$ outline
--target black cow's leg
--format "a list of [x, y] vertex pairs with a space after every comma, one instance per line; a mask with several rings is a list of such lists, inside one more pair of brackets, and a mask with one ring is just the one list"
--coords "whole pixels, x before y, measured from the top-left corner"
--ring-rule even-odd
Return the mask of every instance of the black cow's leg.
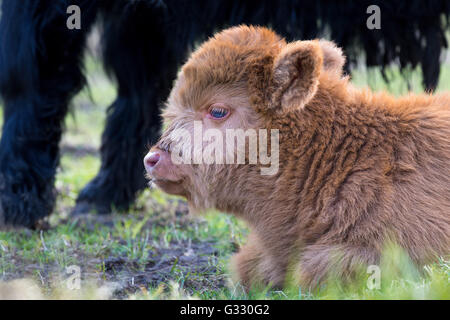
[[442, 48], [448, 47], [445, 36], [441, 30], [439, 24], [439, 20], [430, 20], [426, 21], [425, 25], [426, 46], [421, 61], [421, 65], [423, 77], [423, 83], [424, 89], [428, 92], [433, 92], [436, 88], [438, 84], [440, 72], [441, 65], [440, 64], [440, 59]]
[[[54, 178], [58, 160], [58, 145], [62, 132], [62, 122], [67, 111], [69, 100], [85, 84], [80, 66], [85, 36], [94, 19], [96, 8], [96, 1], [46, 1], [22, 0], [22, 1], [2, 1], [2, 18], [0, 24], [0, 92], [3, 98], [4, 108], [4, 121], [0, 146], [0, 226], [22, 226], [33, 227], [39, 219], [50, 214], [55, 203]], [[66, 9], [71, 4], [78, 4], [81, 9], [81, 30], [68, 30], [66, 23], [68, 16]]]
[[115, 2], [104, 9], [104, 25], [103, 45], [105, 66], [111, 75], [118, 81], [118, 97], [108, 110], [106, 126], [102, 136], [101, 157], [101, 168], [97, 176], [81, 191], [73, 213], [78, 214], [94, 210], [98, 213], [109, 213], [113, 208], [125, 211], [133, 201], [138, 191], [145, 187], [143, 160], [147, 146], [155, 141], [160, 131], [159, 105], [166, 97], [176, 73], [178, 58], [170, 48], [176, 40], [172, 38], [167, 26], [167, 9], [162, 2], [145, 1], [131, 2]]

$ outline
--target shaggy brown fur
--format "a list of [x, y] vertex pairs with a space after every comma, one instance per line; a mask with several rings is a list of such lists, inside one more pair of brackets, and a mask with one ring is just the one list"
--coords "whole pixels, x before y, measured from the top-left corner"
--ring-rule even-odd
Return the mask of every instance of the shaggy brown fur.
[[[263, 176], [260, 172], [261, 165], [182, 165], [175, 167], [168, 160], [162, 161], [148, 174], [157, 177], [156, 184], [166, 191], [185, 196], [193, 209], [215, 208], [235, 215], [247, 221], [252, 231], [247, 243], [233, 259], [233, 264], [242, 284], [247, 287], [258, 282], [282, 287], [291, 267], [300, 285], [314, 287], [332, 273], [346, 279], [360, 266], [379, 263], [381, 250], [387, 241], [395, 242], [407, 251], [414, 262], [423, 264], [450, 253], [450, 95], [410, 95], [397, 99], [387, 94], [355, 89], [342, 74], [342, 66], [345, 60], [340, 50], [328, 41], [302, 41], [287, 43], [268, 29], [242, 26], [223, 31], [202, 45], [191, 57], [180, 72], [164, 113], [167, 129], [154, 150], [171, 153], [170, 131], [182, 127], [191, 130], [193, 120], [203, 121], [205, 128], [256, 128], [279, 129], [280, 135], [279, 171], [273, 176]], [[224, 121], [211, 121], [204, 116], [212, 103], [228, 104], [232, 115]], [[158, 177], [158, 166], [162, 168]]]

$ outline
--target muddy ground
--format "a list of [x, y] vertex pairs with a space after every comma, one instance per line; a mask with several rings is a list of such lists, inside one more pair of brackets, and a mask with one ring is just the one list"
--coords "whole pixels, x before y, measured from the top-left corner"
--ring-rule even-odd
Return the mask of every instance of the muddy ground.
[[[171, 282], [176, 283], [189, 295], [201, 292], [205, 290], [218, 290], [226, 285], [226, 276], [219, 265], [218, 250], [213, 241], [201, 241], [193, 239], [173, 240], [169, 242], [159, 241], [152, 241], [151, 249], [147, 251], [147, 257], [144, 262], [140, 259], [132, 260], [126, 253], [120, 254], [115, 253], [102, 258], [83, 251], [76, 247], [72, 248], [68, 245], [68, 254], [75, 258], [78, 264], [82, 269], [82, 281], [95, 282], [97, 286], [107, 285], [112, 289], [110, 298], [123, 299], [137, 293], [161, 286], [168, 288]], [[57, 286], [68, 277], [62, 269], [60, 263], [33, 263], [28, 259], [18, 253], [8, 252], [8, 258], [15, 268], [0, 275], [0, 279], [5, 281], [23, 278], [33, 278], [41, 288], [49, 290]], [[166, 213], [157, 213], [147, 220], [142, 230], [150, 230], [156, 226], [162, 226], [175, 223], [179, 228], [190, 227], [196, 227], [204, 222], [188, 217], [186, 205], [180, 201], [173, 216]], [[96, 232], [99, 227], [115, 229], [120, 222], [129, 218], [125, 215], [108, 215], [87, 214], [76, 217], [72, 223], [79, 232]], [[117, 237], [111, 239], [115, 246], [128, 245], [125, 239]], [[24, 235], [31, 236], [34, 231], [25, 230]], [[47, 231], [43, 231], [41, 239], [45, 238], [46, 232], [51, 232], [51, 228]], [[147, 238], [153, 237], [147, 231]], [[43, 250], [48, 250], [43, 242]], [[67, 220], [60, 223], [68, 223]]]

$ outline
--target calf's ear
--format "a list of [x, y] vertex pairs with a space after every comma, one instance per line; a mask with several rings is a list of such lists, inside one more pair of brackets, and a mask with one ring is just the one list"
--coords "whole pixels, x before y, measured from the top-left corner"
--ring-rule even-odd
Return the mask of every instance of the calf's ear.
[[337, 47], [332, 41], [324, 40], [319, 40], [319, 46], [321, 47], [323, 55], [323, 69], [327, 71], [333, 72], [339, 76], [342, 76], [345, 63], [346, 60], [341, 48]]
[[318, 87], [319, 77], [323, 62], [323, 52], [318, 40], [312, 41], [298, 41], [287, 44], [275, 58], [272, 73], [272, 90], [271, 107], [277, 111], [282, 112], [299, 109], [309, 102], [316, 92]]

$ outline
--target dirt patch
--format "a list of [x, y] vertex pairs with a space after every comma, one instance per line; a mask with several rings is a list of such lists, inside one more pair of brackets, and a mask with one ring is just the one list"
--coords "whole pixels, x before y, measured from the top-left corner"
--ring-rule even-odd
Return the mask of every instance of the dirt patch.
[[109, 258], [104, 261], [105, 270], [104, 275], [108, 281], [118, 283], [118, 285], [114, 293], [115, 298], [124, 298], [143, 288], [153, 287], [157, 287], [162, 284], [169, 284], [171, 280], [176, 282], [190, 294], [203, 290], [216, 290], [226, 284], [223, 276], [217, 276], [218, 272], [216, 255], [218, 251], [209, 243], [171, 243], [169, 248], [156, 248], [151, 253], [151, 257], [147, 263], [143, 267], [139, 264], [123, 258]]

